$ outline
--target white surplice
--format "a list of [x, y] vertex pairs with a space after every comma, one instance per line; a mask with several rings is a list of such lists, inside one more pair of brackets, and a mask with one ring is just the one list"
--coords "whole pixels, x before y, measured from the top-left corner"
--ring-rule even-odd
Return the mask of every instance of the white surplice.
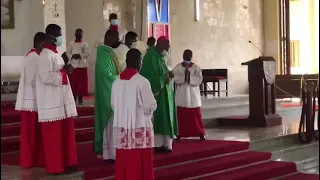
[[37, 62], [39, 58], [39, 56], [35, 49], [32, 49], [27, 55], [25, 59], [24, 64], [22, 66], [19, 84], [16, 102], [15, 109], [15, 110], [22, 111], [33, 111], [31, 112], [37, 111], [36, 80], [36, 76]]
[[119, 77], [113, 84], [112, 89], [111, 104], [114, 111], [114, 117], [113, 126], [115, 148], [119, 149], [129, 149], [146, 148], [150, 148], [154, 147], [154, 136], [152, 118], [153, 113], [157, 107], [156, 101], [153, 95], [149, 81], [141, 75], [137, 73], [128, 80], [121, 80]]
[[[89, 46], [87, 42], [77, 42], [74, 41], [70, 42], [67, 48], [67, 52], [66, 52], [68, 57], [70, 61], [70, 64], [75, 68], [87, 68], [88, 66], [88, 64], [87, 60], [90, 55], [90, 51]], [[80, 54], [81, 58], [82, 59], [71, 59], [72, 55], [74, 55], [75, 54]]]
[[126, 45], [125, 44], [121, 44], [116, 48], [114, 50], [116, 55], [117, 55], [119, 63], [120, 71], [121, 73], [126, 67], [126, 56], [127, 52], [131, 49]]
[[191, 108], [201, 107], [202, 103], [201, 102], [201, 98], [199, 86], [202, 82], [203, 78], [202, 75], [202, 71], [200, 67], [198, 65], [194, 64], [190, 67], [188, 68], [190, 72], [190, 84], [185, 83], [185, 66], [184, 68], [180, 62], [173, 70], [174, 76], [174, 81], [176, 85], [175, 100], [176, 106], [182, 107]]
[[62, 77], [60, 71], [64, 66], [64, 61], [61, 56], [57, 53], [50, 49], [44, 48], [40, 54], [39, 59], [37, 65], [36, 86], [37, 102], [38, 110], [39, 122], [49, 122], [61, 120], [71, 117], [77, 116], [77, 112], [73, 95], [70, 84], [62, 85]]

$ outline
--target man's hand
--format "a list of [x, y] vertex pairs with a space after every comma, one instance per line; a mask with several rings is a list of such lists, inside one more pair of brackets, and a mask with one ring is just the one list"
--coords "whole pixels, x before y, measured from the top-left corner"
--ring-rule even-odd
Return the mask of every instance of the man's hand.
[[168, 84], [169, 83], [171, 79], [169, 75], [169, 71], [166, 75], [166, 79], [165, 83]]
[[80, 55], [81, 54], [76, 54], [72, 55], [71, 59], [76, 59], [77, 60], [82, 59]]
[[170, 79], [174, 78], [174, 74], [173, 71], [169, 71], [168, 74], [169, 78], [172, 78]]
[[187, 66], [185, 69], [185, 83], [189, 83], [190, 79], [190, 72]]
[[70, 74], [72, 73], [73, 67], [71, 64], [66, 64], [64, 67], [69, 75]]

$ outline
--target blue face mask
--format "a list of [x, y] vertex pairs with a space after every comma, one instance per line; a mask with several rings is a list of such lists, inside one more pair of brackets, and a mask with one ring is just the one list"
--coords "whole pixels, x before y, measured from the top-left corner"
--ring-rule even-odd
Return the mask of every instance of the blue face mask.
[[188, 65], [192, 62], [190, 61], [183, 60], [184, 64]]
[[112, 19], [111, 21], [110, 19], [110, 24], [116, 26], [114, 25], [118, 25], [118, 20], [116, 19]]
[[63, 41], [63, 37], [61, 36], [57, 37], [56, 38], [56, 43], [55, 41], [56, 46], [60, 47], [61, 45], [62, 47]]

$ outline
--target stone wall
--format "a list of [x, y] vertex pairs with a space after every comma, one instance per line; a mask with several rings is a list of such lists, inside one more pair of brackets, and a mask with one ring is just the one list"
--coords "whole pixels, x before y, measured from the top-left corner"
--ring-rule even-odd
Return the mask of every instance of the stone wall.
[[173, 0], [170, 5], [171, 15], [171, 49], [173, 65], [182, 61], [182, 54], [185, 49], [191, 49], [194, 53], [194, 62], [204, 68], [227, 68], [229, 72], [229, 89], [231, 94], [240, 94], [247, 93], [248, 86], [247, 79], [247, 68], [241, 66], [241, 62], [245, 62], [261, 55], [260, 52], [247, 42], [250, 41], [254, 42], [262, 51], [264, 48], [263, 20], [263, 11], [262, 0], [204, 0], [200, 1], [200, 9], [201, 13], [199, 22], [195, 21], [194, 1], [178, 0]]
[[[241, 62], [250, 60], [262, 54], [247, 41], [253, 41], [263, 52], [264, 48], [263, 7], [262, 0], [204, 0], [200, 1], [200, 21], [195, 21], [195, 8], [194, 0], [171, 0], [170, 7], [171, 35], [171, 57], [173, 66], [181, 61], [183, 51], [188, 48], [194, 51], [194, 61], [203, 68], [227, 68], [229, 71], [229, 89], [231, 94], [240, 94], [247, 93], [248, 86], [247, 79], [247, 68], [241, 66]], [[136, 18], [137, 26], [135, 30], [132, 24], [131, 1], [125, 0], [101, 0], [97, 1], [77, 0], [67, 0], [66, 5], [67, 42], [73, 40], [74, 36], [74, 29], [79, 28], [84, 28], [84, 40], [88, 42], [91, 48], [92, 54], [90, 58], [90, 89], [93, 93], [93, 83], [95, 56], [96, 50], [94, 46], [97, 40], [101, 39], [108, 25], [108, 21], [103, 18], [103, 10], [107, 16], [110, 12], [115, 12], [120, 15], [121, 27], [125, 28], [128, 30], [134, 30], [139, 34], [144, 30], [141, 26], [141, 14]], [[136, 0], [138, 8], [141, 6], [142, 0]], [[142, 11], [137, 10], [137, 13]]]

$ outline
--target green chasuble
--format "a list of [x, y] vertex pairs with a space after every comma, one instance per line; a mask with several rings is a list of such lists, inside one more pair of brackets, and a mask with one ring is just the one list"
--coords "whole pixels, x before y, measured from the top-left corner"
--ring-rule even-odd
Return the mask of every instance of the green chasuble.
[[165, 135], [169, 136], [172, 138], [178, 134], [178, 128], [176, 110], [175, 104], [173, 83], [166, 84], [166, 75], [169, 71], [165, 63], [162, 55], [157, 51], [155, 47], [149, 47], [147, 52], [143, 59], [142, 67], [140, 71], [140, 74], [149, 80], [154, 95], [157, 102], [157, 108], [154, 114], [154, 134]]
[[103, 154], [103, 132], [109, 120], [112, 115], [111, 100], [111, 92], [112, 84], [119, 74], [119, 65], [117, 57], [114, 52], [113, 48], [103, 45], [102, 45], [97, 48], [97, 55], [95, 67], [95, 91], [94, 100], [95, 112], [94, 116], [95, 120], [94, 131], [95, 135], [94, 136], [94, 152], [98, 154]]

